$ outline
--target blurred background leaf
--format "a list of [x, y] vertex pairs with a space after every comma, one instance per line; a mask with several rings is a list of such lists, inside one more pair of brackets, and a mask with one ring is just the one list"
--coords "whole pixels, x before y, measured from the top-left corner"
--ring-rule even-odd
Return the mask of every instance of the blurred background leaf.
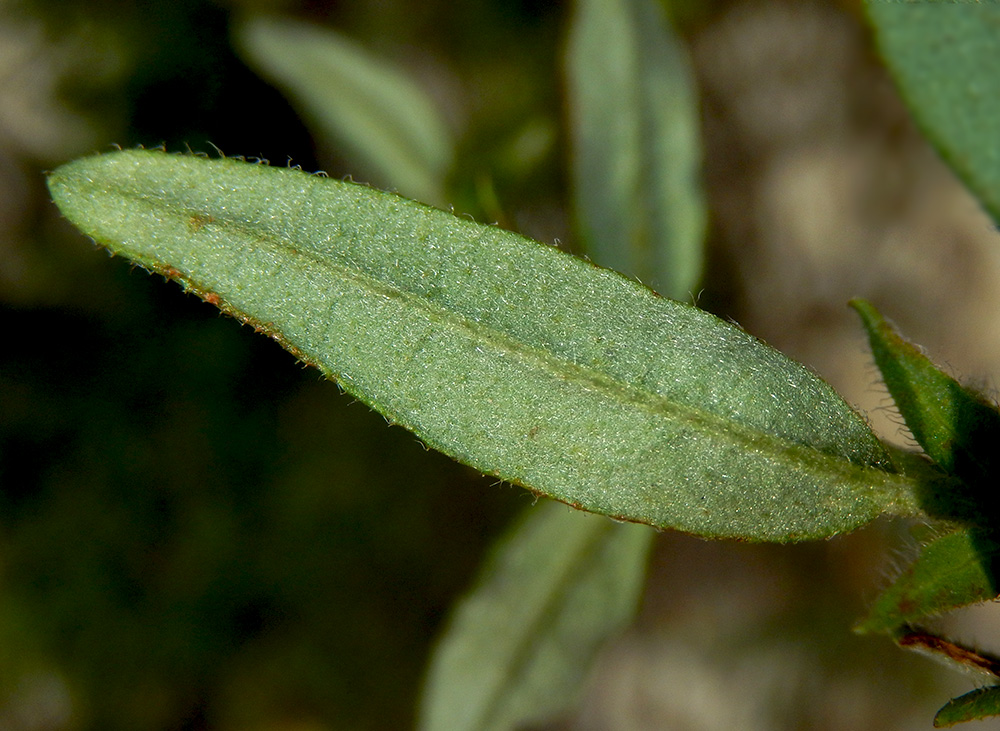
[[645, 526], [619, 525], [603, 517], [583, 515], [557, 503], [548, 501], [522, 516], [487, 559], [475, 588], [456, 608], [429, 671], [419, 728], [429, 731], [503, 731], [551, 720], [567, 713], [578, 701], [596, 654], [607, 640], [623, 630], [635, 613], [643, 583], [652, 531]]
[[997, 120], [1000, 116], [1000, 77], [997, 73], [997, 60], [1000, 56], [1000, 8], [993, 3], [980, 4], [935, 2], [912, 4], [872, 2], [866, 8], [875, 30], [879, 50], [893, 74], [918, 123], [946, 160], [979, 198], [995, 220], [1000, 221], [1000, 141], [997, 134]]
[[701, 149], [697, 98], [686, 49], [669, 25], [663, 9], [657, 0], [579, 0], [575, 4], [565, 63], [570, 130], [572, 139], [571, 166], [574, 208], [585, 250], [598, 263], [630, 274], [662, 294], [678, 299], [692, 297], [701, 275], [706, 218], [700, 182]]
[[359, 180], [392, 189], [409, 198], [441, 206], [448, 202], [443, 188], [453, 155], [451, 136], [433, 101], [413, 82], [387, 62], [376, 59], [348, 39], [314, 25], [276, 17], [258, 16], [246, 19], [235, 31], [238, 47], [264, 78], [272, 78], [303, 111], [304, 117], [327, 138], [341, 146], [356, 167]]

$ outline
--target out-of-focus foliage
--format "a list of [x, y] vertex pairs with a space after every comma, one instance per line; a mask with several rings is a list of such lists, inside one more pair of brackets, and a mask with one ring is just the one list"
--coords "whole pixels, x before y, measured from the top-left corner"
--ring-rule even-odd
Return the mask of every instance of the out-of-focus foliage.
[[251, 65], [260, 69], [262, 77], [269, 79], [303, 110], [303, 115], [316, 129], [343, 148], [357, 168], [356, 175], [374, 174], [370, 182], [383, 188], [392, 188], [401, 195], [430, 204], [447, 205], [444, 183], [450, 167], [453, 146], [450, 133], [432, 99], [397, 68], [374, 59], [370, 52], [329, 29], [285, 18], [254, 16], [234, 30], [234, 40]]
[[631, 622], [644, 580], [650, 542], [650, 529], [636, 525], [626, 525], [568, 510], [565, 506], [550, 502], [524, 515], [492, 551], [472, 592], [457, 605], [429, 669], [418, 728], [422, 731], [456, 731], [460, 729], [511, 729], [545, 721], [569, 713], [580, 699], [596, 653], [608, 639]]
[[912, 3], [870, 2], [866, 7], [878, 41], [878, 47], [920, 126], [942, 155], [995, 219], [1000, 219], [1000, 144], [997, 133], [997, 119], [1000, 114], [1000, 77], [996, 72], [996, 60], [1000, 52], [1000, 12], [994, 3], [961, 3], [939, 2]]
[[698, 100], [686, 47], [671, 29], [657, 0], [598, 0], [594, 2], [576, 2], [565, 58], [572, 165], [574, 209], [588, 252], [598, 263], [635, 276], [663, 295], [682, 300], [691, 296], [702, 274], [706, 214], [700, 180], [702, 155]]

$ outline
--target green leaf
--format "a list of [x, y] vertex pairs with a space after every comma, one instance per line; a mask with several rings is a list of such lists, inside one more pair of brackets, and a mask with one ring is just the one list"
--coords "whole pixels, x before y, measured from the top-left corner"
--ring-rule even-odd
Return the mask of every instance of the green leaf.
[[170, 276], [231, 314], [271, 334], [302, 360], [316, 365], [347, 390], [430, 445], [482, 471], [589, 511], [707, 536], [781, 541], [821, 537], [857, 527], [884, 512], [913, 514], [915, 482], [894, 472], [886, 452], [861, 418], [812, 373], [733, 326], [695, 308], [660, 297], [629, 279], [495, 227], [485, 226], [380, 191], [287, 169], [147, 151], [125, 151], [75, 161], [53, 172], [49, 186], [63, 213], [85, 233], [142, 265]]
[[356, 159], [360, 167], [357, 175], [371, 175], [373, 183], [396, 188], [403, 194], [430, 203], [444, 203], [443, 187], [454, 149], [447, 127], [430, 99], [415, 83], [391, 66], [371, 56], [359, 46], [329, 30], [293, 20], [254, 15], [234, 29], [235, 43], [250, 63], [285, 92], [319, 130], [344, 147], [347, 155]]
[[585, 248], [596, 262], [640, 278], [661, 293], [685, 299], [700, 276], [706, 216], [699, 180], [701, 156], [695, 88], [685, 48], [670, 30], [657, 0], [578, 0], [568, 42], [566, 71], [572, 139], [574, 203]]
[[875, 30], [878, 47], [918, 123], [945, 159], [978, 197], [995, 220], [1000, 221], [1000, 76], [997, 72], [997, 61], [1000, 57], [1000, 7], [993, 3], [907, 2], [866, 2], [865, 6]]
[[963, 606], [992, 599], [1000, 593], [993, 566], [1000, 554], [1000, 546], [980, 530], [960, 529], [943, 536], [926, 545], [912, 566], [878, 597], [867, 616], [855, 629], [859, 632], [895, 632], [900, 628]]
[[573, 706], [596, 653], [607, 637], [622, 630], [636, 609], [646, 565], [636, 558], [647, 556], [653, 532], [642, 526], [623, 526], [595, 516], [584, 516], [555, 503], [547, 502], [530, 510], [496, 547], [493, 557], [485, 564], [473, 593], [457, 606], [430, 669], [419, 727], [425, 731], [497, 731], [545, 721]]
[[870, 303], [855, 299], [851, 304], [861, 317], [869, 338], [877, 366], [910, 432], [931, 459], [945, 472], [961, 481], [939, 482], [932, 491], [921, 496], [924, 508], [932, 515], [983, 524], [995, 519], [1000, 508], [995, 482], [998, 467], [996, 446], [1000, 437], [1000, 412], [981, 395], [962, 386], [938, 368], [914, 346], [901, 337]]
[[964, 722], [1000, 715], [1000, 686], [990, 686], [984, 688], [980, 688], [950, 701], [937, 712], [934, 721], [934, 727], [938, 728], [949, 727]]

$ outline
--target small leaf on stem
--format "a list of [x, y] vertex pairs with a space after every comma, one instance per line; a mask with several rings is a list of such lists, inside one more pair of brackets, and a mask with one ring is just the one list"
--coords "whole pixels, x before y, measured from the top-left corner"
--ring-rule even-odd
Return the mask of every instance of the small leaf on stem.
[[960, 529], [936, 539], [924, 547], [916, 561], [887, 589], [878, 597], [866, 618], [856, 627], [856, 631], [864, 633], [877, 632], [895, 633], [900, 627], [916, 624], [927, 617], [936, 616], [953, 609], [992, 599], [999, 593], [993, 566], [1000, 554], [1000, 546], [981, 531], [973, 529]]
[[1000, 412], [980, 394], [962, 386], [936, 366], [913, 345], [900, 336], [869, 302], [857, 299], [850, 303], [860, 315], [867, 332], [876, 363], [888, 389], [910, 432], [929, 457], [947, 476], [957, 478], [924, 485], [929, 488], [921, 497], [923, 507], [930, 515], [987, 526], [1000, 515], [1000, 495], [995, 478], [1000, 457]]
[[934, 728], [940, 728], [949, 727], [964, 722], [1000, 715], [1000, 687], [996, 685], [978, 689], [949, 701], [946, 705], [939, 710], [934, 719]]

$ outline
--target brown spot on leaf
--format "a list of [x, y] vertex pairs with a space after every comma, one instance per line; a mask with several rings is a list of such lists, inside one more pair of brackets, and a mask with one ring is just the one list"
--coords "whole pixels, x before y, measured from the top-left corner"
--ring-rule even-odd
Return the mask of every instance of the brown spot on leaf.
[[189, 217], [188, 226], [192, 233], [197, 233], [205, 226], [214, 222], [216, 220], [211, 215], [199, 213], [194, 213]]

